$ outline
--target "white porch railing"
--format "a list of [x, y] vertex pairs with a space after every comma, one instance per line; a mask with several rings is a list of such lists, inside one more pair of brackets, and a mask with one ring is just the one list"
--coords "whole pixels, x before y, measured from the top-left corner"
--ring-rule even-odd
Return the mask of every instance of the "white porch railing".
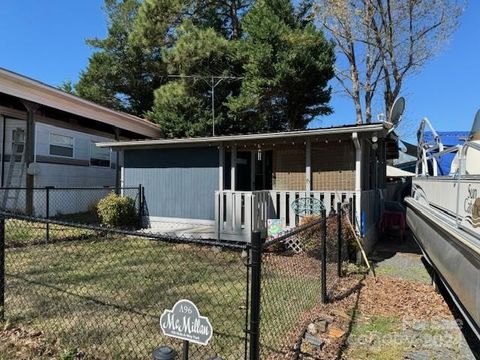
[[355, 198], [355, 191], [312, 191], [308, 192], [302, 191], [269, 190], [261, 191], [237, 191], [225, 190], [215, 192], [215, 203], [216, 237], [226, 240], [245, 241], [250, 241], [251, 231], [261, 231], [265, 236], [267, 229], [267, 219], [281, 219], [283, 227], [293, 227], [297, 225], [300, 219], [291, 207], [295, 199], [307, 197], [312, 197], [321, 201], [324, 205], [328, 213], [339, 202], [348, 201]]
[[268, 191], [257, 191], [249, 192], [225, 190], [223, 191], [216, 191], [215, 196], [215, 215], [216, 237], [226, 240], [245, 241], [250, 241], [252, 231], [259, 231], [265, 233], [268, 216]]

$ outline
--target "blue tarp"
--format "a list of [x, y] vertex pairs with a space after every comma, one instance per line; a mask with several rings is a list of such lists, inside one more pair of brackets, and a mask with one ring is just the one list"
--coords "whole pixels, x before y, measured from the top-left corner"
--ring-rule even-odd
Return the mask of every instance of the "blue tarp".
[[[445, 149], [454, 146], [458, 145], [462, 145], [467, 139], [470, 133], [469, 131], [453, 131], [449, 132], [437, 132], [438, 135]], [[441, 156], [437, 159], [438, 165], [438, 175], [448, 175], [450, 171], [452, 161], [455, 156], [455, 153], [448, 153]], [[424, 140], [429, 143], [433, 144], [434, 140], [433, 133], [428, 131], [424, 132]]]

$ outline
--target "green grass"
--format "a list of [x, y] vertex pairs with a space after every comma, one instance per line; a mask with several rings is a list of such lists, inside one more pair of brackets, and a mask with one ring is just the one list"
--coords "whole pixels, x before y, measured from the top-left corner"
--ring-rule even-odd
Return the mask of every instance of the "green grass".
[[[41, 244], [47, 244], [47, 225], [43, 223], [30, 222], [13, 218], [5, 220], [5, 231], [6, 247], [17, 247]], [[49, 242], [56, 242], [61, 241], [87, 238], [96, 236], [96, 232], [91, 230], [51, 224], [49, 226]]]
[[[80, 348], [88, 354], [102, 358], [146, 359], [156, 346], [167, 344], [179, 348], [180, 342], [164, 337], [158, 323], [164, 309], [171, 308], [178, 299], [187, 298], [196, 303], [202, 314], [210, 318], [215, 334], [207, 347], [192, 345], [192, 358], [205, 358], [217, 354], [227, 359], [243, 358], [246, 296], [246, 268], [239, 252], [226, 250], [217, 252], [208, 247], [166, 243], [133, 237], [104, 239], [98, 240], [88, 232], [83, 240], [61, 241], [68, 238], [58, 238], [56, 243], [28, 245], [43, 230], [29, 226], [20, 232], [17, 225], [14, 234], [23, 234], [14, 240], [23, 246], [7, 247], [6, 256], [7, 287], [6, 292], [6, 317], [14, 324], [20, 324], [30, 329], [43, 330], [48, 337], [58, 339], [61, 349]], [[320, 283], [318, 276], [306, 276], [300, 272], [273, 270], [264, 274], [265, 279], [262, 303], [262, 329], [266, 335], [262, 340], [265, 348], [278, 349], [285, 345], [303, 313], [311, 308], [318, 300]]]

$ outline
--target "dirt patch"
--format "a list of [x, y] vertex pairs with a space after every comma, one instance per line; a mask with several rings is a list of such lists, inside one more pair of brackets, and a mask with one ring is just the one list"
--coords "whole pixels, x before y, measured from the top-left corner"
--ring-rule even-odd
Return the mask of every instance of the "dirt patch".
[[[56, 359], [58, 351], [57, 345], [46, 340], [42, 332], [30, 332], [24, 329], [17, 327], [10, 328], [0, 331], [0, 359], [30, 359], [34, 358], [45, 359]], [[4, 326], [4, 324], [0, 324], [0, 326]]]
[[8, 324], [0, 322], [0, 360], [29, 360], [33, 359], [46, 360], [55, 360], [59, 359], [66, 360], [75, 360], [84, 359], [84, 355], [75, 349], [64, 351], [61, 350], [57, 340], [48, 340], [43, 333], [38, 331], [29, 331], [20, 327], [8, 327]]

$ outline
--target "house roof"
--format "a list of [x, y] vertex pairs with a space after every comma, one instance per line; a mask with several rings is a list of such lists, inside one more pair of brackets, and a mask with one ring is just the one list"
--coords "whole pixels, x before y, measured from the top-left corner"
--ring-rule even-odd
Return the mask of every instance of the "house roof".
[[246, 134], [219, 136], [204, 137], [182, 138], [129, 141], [96, 143], [100, 147], [123, 148], [150, 147], [185, 147], [203, 145], [209, 145], [244, 141], [267, 140], [278, 140], [314, 137], [329, 135], [333, 135], [350, 134], [355, 132], [360, 133], [371, 133], [376, 132], [378, 137], [386, 136], [387, 132], [391, 127], [391, 124], [382, 122], [378, 123], [355, 125], [351, 125], [323, 128], [293, 131], [265, 133]]
[[38, 81], [10, 71], [0, 67], [0, 92], [12, 96], [79, 116], [97, 121], [103, 123], [147, 137], [153, 138], [157, 138], [161, 136], [161, 131], [158, 126], [144, 119], [128, 114], [110, 109], [79, 97], [65, 92], [53, 87]]

